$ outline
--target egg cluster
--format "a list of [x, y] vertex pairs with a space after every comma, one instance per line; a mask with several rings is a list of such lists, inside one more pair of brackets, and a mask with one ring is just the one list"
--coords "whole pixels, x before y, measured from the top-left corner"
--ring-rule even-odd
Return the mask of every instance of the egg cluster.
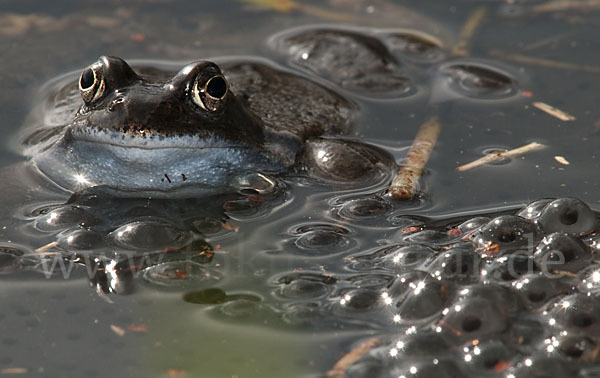
[[[346, 255], [345, 274], [297, 273], [280, 278], [280, 296], [289, 300], [286, 315], [290, 321], [297, 324], [316, 317], [342, 328], [372, 329], [374, 335], [356, 342], [356, 347], [366, 342], [373, 346], [346, 370], [347, 377], [462, 377], [466, 376], [539, 377], [596, 376], [600, 370], [600, 265], [597, 261], [599, 235], [596, 215], [584, 202], [571, 198], [537, 200], [517, 212], [448, 220], [429, 225], [426, 220], [399, 216], [394, 221], [401, 227], [391, 242], [365, 251], [358, 247]], [[341, 205], [340, 216], [351, 214], [369, 217], [378, 212], [387, 212], [385, 202], [371, 198]], [[300, 236], [297, 242], [304, 247], [306, 236]]]

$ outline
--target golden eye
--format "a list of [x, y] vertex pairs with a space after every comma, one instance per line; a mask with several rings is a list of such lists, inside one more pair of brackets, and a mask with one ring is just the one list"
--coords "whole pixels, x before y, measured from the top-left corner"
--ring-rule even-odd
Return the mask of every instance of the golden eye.
[[195, 82], [192, 92], [192, 97], [195, 103], [203, 109], [213, 111], [218, 110], [223, 100], [226, 96], [228, 92], [228, 85], [227, 81], [223, 75], [215, 75], [203, 83], [199, 77]]
[[83, 70], [79, 80], [79, 87], [80, 93], [85, 103], [89, 104], [99, 99], [104, 94], [105, 88], [105, 83], [102, 66], [99, 61]]

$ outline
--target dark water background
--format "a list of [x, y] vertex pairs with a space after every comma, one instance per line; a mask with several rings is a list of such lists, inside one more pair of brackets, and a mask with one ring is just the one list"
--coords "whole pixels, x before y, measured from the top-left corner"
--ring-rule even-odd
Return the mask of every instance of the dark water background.
[[[0, 242], [32, 250], [55, 239], [57, 233], [36, 231], [25, 214], [38, 204], [64, 203], [69, 195], [36, 186], [40, 181], [19, 176], [19, 166], [26, 164], [13, 140], [44, 82], [60, 74], [87, 66], [101, 55], [116, 55], [128, 59], [154, 59], [186, 62], [213, 56], [238, 55], [265, 55], [264, 40], [274, 33], [294, 26], [322, 23], [422, 30], [439, 38], [447, 49], [447, 61], [453, 60], [450, 50], [460, 39], [460, 31], [472, 10], [483, 7], [487, 17], [469, 43], [469, 59], [478, 59], [514, 72], [522, 90], [532, 92], [532, 97], [509, 101], [478, 102], [459, 99], [444, 102], [439, 115], [443, 129], [428, 166], [423, 201], [395, 205], [392, 216], [410, 214], [438, 218], [476, 214], [517, 207], [543, 197], [578, 197], [598, 211], [600, 202], [597, 149], [600, 133], [598, 106], [600, 41], [597, 37], [600, 14], [598, 7], [589, 11], [543, 11], [543, 1], [432, 1], [362, 2], [337, 0], [302, 3], [310, 5], [286, 12], [235, 1], [93, 1], [57, 1], [50, 3], [8, 0], [0, 8], [0, 116], [2, 182], [0, 186]], [[398, 229], [384, 221], [342, 222], [335, 215], [336, 204], [360, 194], [308, 186], [291, 180], [288, 200], [264, 212], [229, 217], [240, 230], [215, 236], [210, 242], [228, 253], [218, 256], [212, 265], [220, 278], [193, 289], [218, 287], [229, 295], [246, 295], [249, 309], [214, 307], [182, 301], [182, 295], [189, 289], [163, 288], [140, 281], [136, 293], [126, 296], [112, 295], [110, 304], [89, 288], [86, 277], [44, 279], [40, 273], [14, 272], [0, 275], [0, 369], [23, 368], [28, 376], [165, 376], [186, 372], [189, 376], [256, 377], [317, 376], [330, 368], [354, 341], [371, 335], [386, 334], [386, 328], [344, 313], [339, 320], [297, 327], [282, 321], [278, 280], [297, 271], [345, 274], [342, 262], [344, 255], [392, 242]], [[433, 68], [419, 84], [426, 93], [399, 103], [396, 109], [375, 101], [366, 103], [358, 133], [365, 140], [384, 147], [400, 158], [418, 128], [440, 101], [432, 87]], [[340, 225], [349, 233], [347, 245], [341, 251], [319, 255], [294, 252], [292, 245], [299, 227], [317, 224]], [[512, 160], [507, 164], [486, 166], [460, 173], [454, 169], [481, 156], [489, 148], [514, 148], [535, 140], [550, 147]], [[531, 101], [543, 101], [576, 116], [575, 122], [564, 122], [531, 107]], [[569, 63], [577, 66], [555, 67], [513, 61], [511, 54]], [[571, 163], [563, 166], [553, 158], [559, 154]], [[126, 330], [121, 337], [110, 326]]]

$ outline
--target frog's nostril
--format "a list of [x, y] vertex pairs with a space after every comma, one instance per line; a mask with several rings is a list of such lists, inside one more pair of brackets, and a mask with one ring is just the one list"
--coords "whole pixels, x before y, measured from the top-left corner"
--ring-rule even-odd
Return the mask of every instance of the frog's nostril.
[[115, 107], [116, 107], [125, 102], [125, 98], [122, 96], [118, 96], [111, 102], [108, 108], [109, 111], [113, 111]]

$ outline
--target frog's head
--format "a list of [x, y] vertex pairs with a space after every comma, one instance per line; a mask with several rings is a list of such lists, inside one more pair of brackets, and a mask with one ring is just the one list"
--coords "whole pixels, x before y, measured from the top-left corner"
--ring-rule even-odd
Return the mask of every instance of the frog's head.
[[[227, 80], [217, 65], [207, 61], [199, 61], [188, 65], [172, 76], [157, 68], [147, 68], [136, 73], [123, 59], [115, 57], [103, 57], [83, 70], [76, 84], [72, 82], [55, 90], [50, 101], [54, 108], [46, 111], [63, 120], [59, 127], [50, 128], [46, 119], [40, 128], [53, 131], [34, 132], [30, 138], [29, 153], [40, 170], [60, 186], [72, 190], [88, 186], [104, 185], [122, 191], [145, 192], [167, 191], [196, 185], [213, 187], [225, 185], [232, 175], [249, 170], [280, 172], [294, 163], [295, 151], [283, 148], [273, 152], [273, 132], [265, 129], [258, 120], [231, 91]], [[77, 86], [80, 99], [75, 99]]]
[[196, 62], [188, 65], [166, 81], [153, 78], [151, 73], [144, 77], [140, 76], [122, 59], [115, 57], [101, 57], [98, 61], [83, 70], [78, 83], [80, 95], [84, 103], [76, 115], [71, 132], [73, 136], [88, 140], [107, 141], [126, 146], [147, 146], [153, 143], [153, 139], [163, 140], [180, 136], [187, 136], [205, 140], [223, 141], [234, 144], [238, 141], [244, 144], [260, 144], [263, 139], [262, 129], [254, 117], [244, 109], [230, 90], [227, 80], [217, 65], [207, 61]]

